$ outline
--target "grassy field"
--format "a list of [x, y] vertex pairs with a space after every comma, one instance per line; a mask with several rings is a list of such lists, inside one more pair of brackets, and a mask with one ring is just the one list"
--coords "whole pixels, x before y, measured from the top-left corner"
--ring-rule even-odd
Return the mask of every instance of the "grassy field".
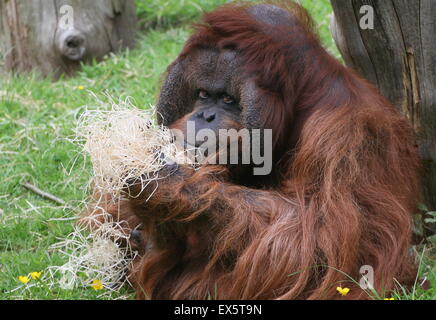
[[[202, 8], [211, 9], [226, 0], [195, 0], [185, 1], [163, 0], [138, 0], [137, 4], [141, 27], [137, 49], [110, 56], [103, 62], [85, 66], [76, 77], [57, 81], [42, 80], [34, 75], [21, 76], [0, 74], [0, 299], [97, 299], [102, 292], [85, 287], [72, 290], [48, 289], [43, 285], [27, 290], [13, 290], [21, 285], [17, 277], [36, 271], [43, 271], [47, 266], [65, 263], [57, 250], [50, 249], [51, 245], [62, 239], [72, 231], [72, 221], [67, 219], [75, 216], [74, 212], [63, 208], [24, 189], [21, 184], [28, 181], [38, 187], [63, 199], [72, 207], [78, 207], [87, 196], [86, 184], [89, 178], [89, 167], [77, 165], [84, 162], [68, 139], [72, 135], [78, 116], [85, 106], [92, 106], [95, 102], [88, 89], [104, 100], [104, 91], [121, 98], [132, 97], [139, 108], [147, 108], [155, 102], [161, 76], [167, 66], [177, 55], [189, 34], [188, 22], [197, 19]], [[328, 30], [329, 16], [331, 8], [327, 0], [306, 0], [301, 2], [312, 13], [318, 24], [323, 42], [331, 53], [338, 55]], [[418, 287], [414, 293], [400, 293], [396, 299], [430, 299], [436, 297], [435, 263], [425, 251], [420, 273], [427, 276], [433, 284], [433, 289], [424, 291]], [[127, 289], [122, 292], [110, 295], [104, 298], [133, 298], [132, 293]]]

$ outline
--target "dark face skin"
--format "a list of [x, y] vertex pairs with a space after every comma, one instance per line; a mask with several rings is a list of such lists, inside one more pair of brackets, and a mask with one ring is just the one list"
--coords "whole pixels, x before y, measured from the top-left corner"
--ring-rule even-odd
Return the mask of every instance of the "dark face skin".
[[[191, 56], [187, 69], [188, 78], [191, 88], [194, 102], [192, 111], [171, 125], [170, 128], [176, 128], [181, 130], [186, 134], [188, 120], [195, 125], [195, 132], [204, 129], [211, 129], [218, 137], [219, 129], [234, 129], [238, 130], [242, 128], [241, 121], [241, 116], [242, 108], [240, 104], [240, 89], [238, 73], [239, 63], [236, 53], [230, 50], [219, 51], [210, 49], [201, 49]], [[201, 145], [205, 140], [196, 142], [196, 146]]]
[[212, 87], [208, 86], [197, 90], [197, 99], [194, 105], [194, 111], [191, 115], [188, 120], [195, 123], [196, 130], [206, 129], [210, 129], [218, 133], [218, 129], [224, 129], [231, 128], [233, 123], [230, 121], [238, 122], [241, 112], [241, 106], [236, 98], [228, 94], [226, 88], [222, 88], [217, 90]]

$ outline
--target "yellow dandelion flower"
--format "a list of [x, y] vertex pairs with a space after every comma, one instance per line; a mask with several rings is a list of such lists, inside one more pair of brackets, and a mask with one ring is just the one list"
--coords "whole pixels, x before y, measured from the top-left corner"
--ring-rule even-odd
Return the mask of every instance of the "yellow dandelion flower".
[[395, 300], [395, 299], [391, 297], [392, 298], [384, 298], [384, 300]]
[[347, 288], [337, 287], [336, 290], [343, 296], [347, 295], [350, 290], [351, 289]]
[[40, 278], [42, 273], [43, 272], [31, 272], [30, 275], [33, 280], [36, 280]]
[[76, 88], [79, 90], [83, 90], [86, 88], [82, 85], [81, 85]]
[[102, 290], [104, 288], [103, 283], [101, 280], [93, 280], [91, 286], [94, 290]]
[[18, 279], [19, 281], [25, 284], [26, 284], [30, 281], [29, 277], [25, 276], [19, 276]]

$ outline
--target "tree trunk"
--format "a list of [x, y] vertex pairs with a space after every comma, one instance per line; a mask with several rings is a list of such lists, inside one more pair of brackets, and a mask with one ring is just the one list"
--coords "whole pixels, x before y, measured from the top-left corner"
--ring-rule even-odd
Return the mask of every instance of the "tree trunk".
[[124, 48], [133, 46], [136, 27], [136, 17], [134, 0], [33, 0], [29, 1], [15, 0], [0, 0], [0, 53], [4, 57], [6, 70], [21, 72], [26, 72], [36, 69], [44, 75], [52, 75], [56, 78], [64, 73], [70, 75], [76, 71], [82, 62], [88, 62], [93, 59], [99, 60], [109, 53]]
[[[436, 0], [331, 0], [335, 15], [332, 20], [332, 33], [346, 63], [378, 87], [384, 95], [394, 103], [411, 121], [418, 135], [420, 154], [424, 164], [423, 181], [426, 203], [428, 208], [436, 211]], [[373, 29], [367, 19], [371, 17], [368, 8], [363, 6], [371, 6], [373, 10]]]

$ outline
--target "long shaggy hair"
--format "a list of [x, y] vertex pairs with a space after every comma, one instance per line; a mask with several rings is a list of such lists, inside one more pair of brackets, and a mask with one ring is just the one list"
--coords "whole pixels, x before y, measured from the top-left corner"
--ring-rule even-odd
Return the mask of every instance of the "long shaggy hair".
[[[342, 285], [351, 289], [346, 298], [359, 299], [369, 296], [358, 287], [361, 266], [368, 265], [374, 269], [374, 290], [385, 295], [394, 288], [396, 280], [405, 285], [413, 282], [416, 273], [413, 257], [410, 252], [412, 218], [418, 199], [418, 161], [413, 132], [405, 118], [370, 84], [330, 56], [322, 47], [313, 30], [313, 23], [304, 9], [295, 4], [274, 3], [289, 13], [292, 24], [269, 24], [248, 14], [252, 4], [230, 4], [206, 14], [176, 61], [169, 67], [169, 73], [197, 48], [207, 47], [237, 50], [247, 74], [253, 75], [261, 101], [267, 108], [255, 110], [256, 106], [244, 107], [245, 126], [249, 127], [251, 114], [255, 114], [260, 128], [273, 128], [274, 168], [270, 179], [260, 188], [250, 188], [245, 184], [232, 181], [226, 168], [218, 166], [205, 166], [196, 171], [181, 167], [167, 182], [163, 180], [151, 198], [148, 194], [129, 200], [124, 215], [133, 224], [142, 224], [143, 236], [152, 246], [135, 265], [132, 274], [139, 298], [190, 299], [329, 299], [340, 297], [335, 287]], [[160, 113], [178, 120], [189, 111], [175, 104], [170, 111], [160, 104]], [[181, 90], [174, 98], [183, 101], [185, 93]], [[350, 276], [357, 281], [344, 283]]]

